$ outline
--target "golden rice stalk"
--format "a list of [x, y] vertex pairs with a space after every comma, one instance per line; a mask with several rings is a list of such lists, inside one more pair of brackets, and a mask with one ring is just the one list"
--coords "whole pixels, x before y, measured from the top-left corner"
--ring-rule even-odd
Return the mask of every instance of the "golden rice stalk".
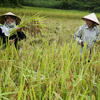
[[14, 28], [11, 30], [10, 31], [10, 36], [16, 33], [17, 30], [22, 28], [29, 24], [31, 22], [35, 20], [37, 21], [42, 20], [38, 17], [40, 16], [35, 15], [31, 17], [26, 19], [25, 21], [25, 16], [23, 16], [23, 17], [19, 25], [18, 25]]

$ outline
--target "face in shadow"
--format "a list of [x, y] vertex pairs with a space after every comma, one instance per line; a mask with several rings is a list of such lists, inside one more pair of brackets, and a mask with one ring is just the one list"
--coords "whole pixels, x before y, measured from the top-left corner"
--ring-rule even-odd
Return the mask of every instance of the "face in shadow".
[[85, 19], [85, 21], [89, 29], [90, 27], [90, 29], [93, 28], [95, 26], [95, 22], [91, 21], [92, 20]]
[[13, 17], [9, 16], [7, 16], [5, 20], [5, 22], [9, 25], [15, 22], [15, 19]]

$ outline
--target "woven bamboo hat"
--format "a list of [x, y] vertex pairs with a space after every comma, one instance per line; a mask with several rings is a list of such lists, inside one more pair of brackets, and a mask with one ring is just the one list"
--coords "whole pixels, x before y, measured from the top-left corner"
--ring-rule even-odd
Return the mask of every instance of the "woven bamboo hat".
[[92, 14], [87, 15], [82, 18], [82, 19], [86, 20], [84, 19], [89, 20], [95, 22], [98, 26], [100, 23], [98, 19], [99, 18], [97, 18], [95, 13], [90, 13]]
[[15, 20], [17, 25], [20, 23], [21, 19], [20, 17], [11, 12], [7, 12], [9, 13], [6, 13], [0, 16], [0, 24], [4, 24], [5, 20], [6, 17], [9, 16], [13, 17]]

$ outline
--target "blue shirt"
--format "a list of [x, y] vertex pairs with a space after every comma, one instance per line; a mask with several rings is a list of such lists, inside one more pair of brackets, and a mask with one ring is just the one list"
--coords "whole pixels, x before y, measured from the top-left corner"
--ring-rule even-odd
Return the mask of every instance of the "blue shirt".
[[76, 41], [77, 41], [80, 45], [82, 41], [84, 41], [82, 42], [87, 44], [87, 48], [91, 48], [90, 49], [92, 48], [94, 43], [95, 43], [96, 40], [99, 40], [99, 33], [98, 28], [99, 27], [95, 26], [91, 29], [90, 30], [86, 24], [84, 25], [79, 27], [78, 31], [74, 34], [76, 35], [74, 36]]

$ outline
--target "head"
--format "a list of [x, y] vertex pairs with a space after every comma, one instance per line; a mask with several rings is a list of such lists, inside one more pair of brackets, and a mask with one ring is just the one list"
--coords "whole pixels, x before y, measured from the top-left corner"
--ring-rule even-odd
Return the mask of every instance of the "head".
[[82, 18], [86, 23], [88, 27], [89, 28], [93, 28], [95, 26], [100, 24], [98, 18], [97, 18], [95, 13], [92, 13], [83, 17]]
[[9, 24], [16, 23], [14, 24], [19, 25], [21, 20], [21, 18], [13, 13], [11, 12], [7, 12], [9, 13], [6, 13], [0, 16], [0, 24], [6, 24], [4, 23], [11, 25]]
[[15, 18], [11, 16], [6, 16], [5, 18], [5, 22], [9, 25], [15, 22]]
[[85, 20], [85, 21], [89, 29], [90, 27], [90, 29], [93, 28], [96, 24], [96, 23], [90, 20], [86, 19]]
[[16, 21], [14, 17], [12, 16], [6, 16], [5, 19], [5, 24], [9, 26], [7, 27], [14, 28], [16, 25]]

